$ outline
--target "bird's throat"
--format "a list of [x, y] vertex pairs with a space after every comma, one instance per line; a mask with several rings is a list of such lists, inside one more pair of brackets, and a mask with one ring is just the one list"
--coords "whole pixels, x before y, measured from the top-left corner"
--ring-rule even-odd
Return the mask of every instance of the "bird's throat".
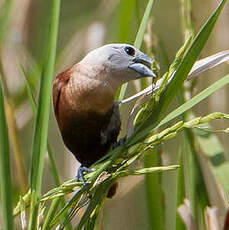
[[93, 79], [85, 77], [84, 78], [80, 77], [82, 78], [71, 78], [67, 87], [66, 92], [67, 101], [69, 102], [71, 107], [75, 110], [85, 112], [95, 112], [99, 114], [105, 114], [112, 108], [114, 100], [114, 96], [115, 92], [113, 88], [110, 86], [108, 82], [95, 79]]

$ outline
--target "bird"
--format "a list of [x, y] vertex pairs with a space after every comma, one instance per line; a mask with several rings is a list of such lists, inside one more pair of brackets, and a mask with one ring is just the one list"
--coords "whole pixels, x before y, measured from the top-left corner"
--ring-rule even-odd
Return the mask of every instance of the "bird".
[[151, 68], [153, 60], [147, 55], [131, 45], [127, 44], [114, 43], [105, 45], [89, 52], [82, 60], [61, 73], [54, 79], [53, 86], [53, 105], [55, 115], [64, 144], [81, 164], [78, 170], [77, 176], [77, 180], [81, 179], [85, 186], [85, 181], [82, 173], [92, 171], [88, 168], [105, 155], [108, 151], [117, 141], [121, 125], [119, 109], [119, 103], [114, 100], [116, 92], [121, 85], [129, 81], [146, 77], [156, 77]]

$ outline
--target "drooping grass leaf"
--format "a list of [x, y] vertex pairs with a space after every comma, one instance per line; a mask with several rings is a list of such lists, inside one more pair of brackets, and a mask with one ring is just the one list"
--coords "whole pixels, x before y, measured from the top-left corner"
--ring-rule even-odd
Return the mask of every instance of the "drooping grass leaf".
[[158, 128], [172, 120], [177, 117], [181, 115], [185, 112], [192, 108], [194, 106], [202, 101], [212, 94], [216, 91], [229, 83], [229, 74], [228, 74], [214, 83], [210, 86], [202, 91], [191, 99], [167, 115], [157, 126], [157, 128]]
[[[169, 105], [172, 100], [181, 87], [189, 72], [196, 61], [199, 55], [207, 41], [214, 26], [222, 10], [224, 5], [226, 2], [226, 0], [223, 0], [215, 11], [207, 21], [195, 38], [185, 56], [178, 68], [174, 76], [174, 79], [165, 91], [161, 97], [159, 102], [155, 109], [156, 114], [156, 118], [154, 118], [155, 121], [160, 119], [162, 117]], [[151, 118], [155, 116], [153, 113], [149, 119], [150, 120], [152, 119]]]
[[166, 89], [162, 94], [157, 104], [156, 103], [153, 110], [151, 113], [138, 129], [136, 131], [130, 141], [127, 140], [126, 144], [130, 145], [137, 142], [145, 137], [151, 129], [152, 130], [157, 125], [162, 118], [166, 111], [169, 105], [174, 98], [176, 94], [181, 88], [184, 81], [187, 77], [189, 72], [196, 61], [206, 42], [226, 2], [226, 0], [223, 0], [219, 5], [215, 11], [210, 17], [205, 24], [201, 29], [195, 38], [178, 68], [174, 75], [173, 79]]

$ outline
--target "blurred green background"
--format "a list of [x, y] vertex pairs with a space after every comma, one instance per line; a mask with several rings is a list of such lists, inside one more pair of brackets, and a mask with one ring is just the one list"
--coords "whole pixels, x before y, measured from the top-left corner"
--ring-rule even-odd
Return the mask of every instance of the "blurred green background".
[[[38, 96], [39, 80], [44, 59], [49, 23], [50, 9], [52, 1], [42, 0], [11, 0], [11, 7], [6, 37], [1, 48], [1, 61], [11, 104], [6, 112], [9, 130], [13, 185], [14, 205], [18, 201], [20, 193], [25, 192], [28, 187], [30, 164], [31, 145], [33, 136], [34, 121], [25, 88], [25, 81], [19, 68], [22, 64], [28, 71], [29, 80], [33, 86], [35, 96]], [[56, 69], [57, 74], [78, 61], [91, 50], [107, 43], [115, 43], [120, 42], [133, 44], [143, 14], [148, 0], [64, 0], [61, 5], [61, 10]], [[104, 229], [136, 230], [145, 229], [153, 229], [148, 218], [144, 181], [144, 177], [128, 177], [119, 182], [118, 194], [111, 200], [107, 200], [103, 213], [104, 223]], [[151, 15], [151, 28], [153, 39], [153, 52], [161, 68], [163, 74], [179, 48], [183, 44], [181, 18], [180, 1], [163, 1], [155, 1]], [[78, 163], [65, 147], [60, 137], [56, 122], [52, 112], [49, 130], [49, 139], [54, 152], [55, 159], [60, 177], [62, 182], [75, 176]], [[229, 42], [229, 6], [227, 3], [200, 58], [207, 56], [228, 48]], [[229, 112], [229, 87], [225, 87], [195, 107], [196, 115], [204, 115], [214, 111]], [[167, 229], [175, 229], [175, 216], [170, 216], [171, 210], [175, 210], [176, 201], [170, 199], [170, 195], [176, 191], [176, 172], [163, 173], [162, 186], [166, 203], [165, 211]], [[196, 33], [218, 4], [213, 0], [194, 0], [192, 10], [192, 22]], [[224, 65], [216, 68], [201, 76], [194, 90], [195, 93], [199, 92], [221, 77], [228, 73], [228, 66]], [[182, 139], [176, 138], [161, 146], [164, 150], [163, 161], [167, 164], [177, 163], [177, 144]], [[47, 160], [46, 162], [43, 177], [43, 184], [42, 189], [43, 193], [54, 187]], [[225, 211], [225, 205], [221, 197], [213, 193], [212, 204], [218, 205], [221, 224]], [[227, 153], [229, 148], [228, 135], [220, 134], [218, 135]], [[128, 89], [127, 95], [131, 95], [139, 90], [138, 85], [132, 84]], [[228, 126], [228, 122], [217, 121], [217, 130]], [[121, 113], [124, 119], [129, 110], [127, 105]], [[0, 15], [3, 4], [5, 0], [0, 0]], [[125, 134], [125, 120], [122, 127]], [[142, 50], [146, 49], [145, 43], [143, 43]], [[139, 160], [139, 165], [143, 164]], [[15, 119], [15, 123], [11, 119]]]

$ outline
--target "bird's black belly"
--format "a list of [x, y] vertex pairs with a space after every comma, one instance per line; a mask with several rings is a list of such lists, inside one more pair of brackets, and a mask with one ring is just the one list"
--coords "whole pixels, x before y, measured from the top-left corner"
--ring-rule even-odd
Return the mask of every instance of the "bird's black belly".
[[[120, 130], [120, 119], [118, 107], [115, 104], [112, 109], [108, 113], [104, 115], [100, 115], [95, 113], [88, 113], [80, 116], [76, 115], [68, 118], [67, 125], [64, 126], [61, 132], [63, 140], [66, 145], [80, 163], [84, 166], [88, 167], [94, 163], [107, 153], [113, 143], [115, 143]], [[105, 134], [105, 139], [103, 138]]]

